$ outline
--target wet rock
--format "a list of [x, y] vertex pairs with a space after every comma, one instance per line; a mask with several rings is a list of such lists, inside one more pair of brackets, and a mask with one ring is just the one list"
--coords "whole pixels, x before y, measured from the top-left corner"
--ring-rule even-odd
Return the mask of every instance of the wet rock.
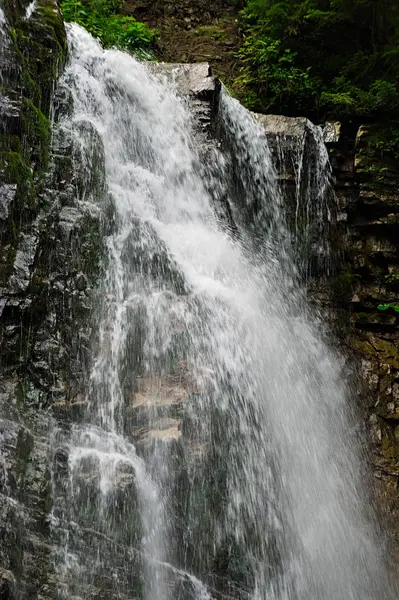
[[159, 63], [149, 63], [150, 70], [155, 74], [164, 76], [167, 80], [183, 94], [189, 94], [197, 97], [201, 99], [212, 99], [214, 93], [216, 88], [216, 79], [212, 75], [210, 67], [208, 63], [187, 64]]
[[16, 184], [0, 184], [0, 220], [6, 220], [9, 215], [10, 208], [15, 198], [17, 188]]
[[[0, 563], [14, 581], [16, 597], [52, 600], [57, 597], [50, 520], [53, 501], [49, 431], [56, 420], [48, 412], [52, 403], [68, 404], [69, 418], [59, 417], [64, 423], [81, 419], [87, 407], [78, 399], [77, 388], [84, 386], [85, 349], [90, 331], [87, 313], [90, 308], [89, 296], [101, 257], [100, 213], [89, 206], [95, 193], [100, 201], [104, 196], [102, 154], [93, 135], [91, 152], [84, 156], [74, 148], [75, 140], [67, 135], [53, 136], [54, 147], [50, 147], [50, 103], [55, 84], [66, 58], [66, 37], [59, 6], [54, 0], [39, 4], [29, 21], [24, 16], [28, 3], [11, 0], [5, 8], [8, 25], [0, 30], [0, 76], [1, 82], [0, 117], [0, 217], [2, 232], [0, 247], [2, 257], [0, 273], [1, 299], [0, 337], [2, 349], [0, 365], [0, 486]], [[69, 98], [57, 98], [54, 128], [59, 130], [57, 115], [66, 114], [70, 107]], [[85, 169], [75, 169], [74, 159], [81, 161]], [[6, 594], [0, 584], [0, 597]]]
[[9, 135], [20, 135], [22, 130], [21, 117], [21, 106], [19, 102], [8, 97], [0, 93], [0, 112], [1, 116], [0, 125], [0, 132]]
[[262, 115], [254, 113], [256, 119], [261, 124], [265, 131], [270, 136], [282, 136], [285, 138], [299, 138], [301, 139], [305, 136], [307, 128], [310, 123], [307, 118], [297, 117], [288, 117], [281, 115]]
[[340, 143], [342, 123], [338, 122], [326, 122], [326, 123], [323, 129], [323, 137], [326, 144], [335, 144]]
[[30, 283], [32, 270], [38, 244], [38, 236], [34, 234], [23, 234], [21, 235], [13, 267], [13, 272], [9, 280], [9, 288], [12, 293], [20, 293], [26, 291]]
[[75, 284], [78, 290], [83, 291], [87, 289], [88, 285], [88, 279], [86, 275], [81, 272], [76, 276], [75, 280]]
[[379, 305], [391, 302], [395, 305], [399, 303], [398, 288], [396, 284], [396, 267], [398, 262], [399, 238], [397, 182], [399, 175], [397, 161], [392, 160], [389, 148], [384, 149], [384, 140], [388, 139], [390, 129], [394, 129], [397, 125], [367, 124], [356, 129], [347, 123], [342, 123], [340, 139], [332, 144], [333, 150], [332, 156], [340, 197], [340, 207], [346, 217], [341, 223], [341, 246], [348, 259], [349, 269], [356, 282], [351, 307], [352, 312], [349, 321], [356, 330], [349, 330], [350, 344], [358, 358], [362, 360], [363, 404], [365, 408], [365, 417], [369, 416], [370, 433], [373, 449], [373, 465], [375, 470], [379, 499], [387, 519], [386, 526], [390, 536], [399, 512], [399, 497], [396, 485], [398, 446], [396, 435], [397, 405], [397, 387], [399, 363], [399, 320], [394, 308], [384, 312], [377, 309]]
[[7, 569], [0, 568], [0, 596], [1, 600], [13, 600], [14, 596], [15, 586], [15, 579], [11, 571], [5, 570]]
[[60, 233], [64, 239], [68, 240], [72, 231], [77, 228], [83, 217], [81, 210], [75, 207], [65, 206], [67, 207], [63, 207], [59, 215], [59, 227]]

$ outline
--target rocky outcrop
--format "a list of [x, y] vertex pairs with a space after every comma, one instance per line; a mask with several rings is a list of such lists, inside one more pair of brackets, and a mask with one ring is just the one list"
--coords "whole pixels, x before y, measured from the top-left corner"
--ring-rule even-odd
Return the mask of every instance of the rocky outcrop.
[[[359, 127], [350, 123], [328, 122], [323, 128], [323, 135], [333, 170], [335, 201], [330, 198], [329, 223], [325, 233], [332, 251], [329, 255], [328, 277], [320, 279], [323, 270], [311, 269], [308, 283], [311, 300], [316, 301], [351, 360], [351, 369], [357, 371], [359, 400], [368, 434], [379, 506], [385, 514], [385, 531], [391, 542], [390, 548], [396, 565], [399, 559], [399, 487], [399, 265], [399, 158], [395, 152], [395, 133], [398, 128], [398, 123], [364, 125]], [[280, 183], [286, 192], [285, 197], [291, 204], [291, 213], [295, 213], [305, 191], [323, 183], [319, 178], [306, 175], [307, 168], [314, 175], [318, 169], [316, 154], [320, 154], [321, 146], [315, 147], [315, 126], [306, 119], [271, 115], [261, 115], [256, 117], [262, 125], [273, 153]]]
[[[51, 528], [53, 460], [49, 430], [60, 406], [64, 407], [63, 422], [67, 422], [85, 382], [87, 357], [91, 329], [88, 317], [93, 299], [92, 290], [99, 272], [101, 256], [101, 214], [90, 202], [94, 188], [99, 198], [103, 187], [101, 146], [93, 139], [92, 151], [84, 155], [70, 134], [56, 123], [69, 108], [69, 99], [60, 87], [53, 99], [56, 83], [67, 57], [66, 36], [62, 17], [56, 0], [40, 0], [31, 3], [20, 0], [8, 0], [0, 12], [0, 335], [1, 348], [0, 369], [0, 578], [0, 596], [5, 599], [54, 599], [53, 556]], [[82, 123], [82, 136], [91, 137], [95, 134]]]
[[153, 62], [147, 63], [150, 70], [155, 74], [164, 78], [172, 88], [176, 90], [179, 95], [189, 99], [190, 105], [190, 111], [194, 117], [193, 121], [197, 136], [198, 144], [203, 145], [210, 142], [211, 138], [210, 134], [212, 127], [212, 120], [218, 95], [218, 88], [219, 84], [208, 63], [186, 64], [178, 63]]
[[151, 0], [124, 0], [123, 10], [157, 30], [157, 57], [161, 60], [174, 63], [184, 63], [209, 62], [215, 74], [222, 78], [225, 83], [232, 83], [238, 73], [238, 62], [236, 56], [240, 41], [237, 21], [240, 3], [233, 0], [198, 0], [194, 2], [190, 0], [159, 0], [155, 3]]
[[336, 193], [339, 205], [339, 247], [340, 271], [332, 282], [333, 301], [339, 316], [337, 324], [361, 366], [363, 387], [363, 402], [367, 412], [373, 452], [373, 466], [381, 501], [392, 523], [391, 532], [398, 548], [399, 541], [398, 519], [399, 515], [399, 345], [399, 249], [399, 161], [393, 142], [398, 123], [378, 124], [356, 127], [348, 123], [329, 125], [325, 130], [327, 143], [336, 179]]
[[[7, 600], [29, 598], [48, 600], [56, 598], [54, 543], [61, 547], [72, 531], [78, 555], [84, 557], [89, 539], [102, 537], [105, 554], [114, 557], [122, 571], [128, 563], [133, 584], [139, 590], [140, 557], [107, 539], [101, 531], [57, 529], [63, 539], [55, 540], [51, 519], [61, 519], [68, 508], [62, 505], [68, 455], [62, 441], [86, 410], [85, 390], [92, 334], [90, 317], [102, 263], [104, 233], [112, 218], [106, 219], [100, 201], [108, 195], [103, 174], [104, 160], [101, 145], [89, 123], [82, 122], [78, 134], [85, 142], [82, 147], [59, 123], [70, 108], [70, 99], [61, 85], [57, 90], [50, 115], [51, 97], [66, 58], [65, 31], [57, 4], [51, 0], [39, 0], [33, 5], [21, 0], [8, 0], [0, 19], [0, 229], [0, 335], [2, 347], [0, 377], [0, 597]], [[399, 377], [397, 295], [399, 281], [397, 229], [399, 200], [397, 196], [399, 173], [395, 161], [376, 144], [374, 127], [354, 129], [336, 124], [328, 124], [325, 134], [337, 181], [339, 243], [336, 263], [341, 266], [332, 283], [332, 301], [342, 335], [361, 363], [365, 390], [362, 396], [367, 409], [374, 452], [374, 465], [383, 504], [394, 521], [398, 514]], [[198, 509], [190, 540], [183, 540], [181, 531], [174, 532], [183, 551], [208, 574], [218, 564], [215, 598], [229, 593], [229, 577], [240, 579], [243, 569], [239, 548], [235, 549], [238, 564], [228, 564], [228, 552], [214, 556], [212, 523], [205, 520], [210, 503], [217, 504], [224, 489], [222, 449], [216, 444], [213, 456], [208, 444], [198, 442], [192, 434], [200, 426], [190, 417], [189, 402], [201, 395], [183, 362], [174, 371], [161, 377], [139, 377], [126, 409], [124, 434], [144, 457], [162, 444], [164, 460], [173, 461], [174, 480], [168, 482], [177, 514], [188, 503], [186, 479], [196, 473], [191, 500]], [[258, 117], [269, 140], [282, 183], [293, 206], [315, 205], [309, 194], [317, 187], [320, 162], [311, 163], [319, 133], [308, 120], [263, 115]], [[214, 133], [218, 86], [206, 63], [194, 65], [153, 65], [190, 98], [198, 140], [207, 154]], [[211, 34], [197, 10], [185, 17], [187, 60], [191, 60], [190, 41]], [[89, 593], [118, 598], [111, 575], [105, 572]], [[131, 472], [121, 472], [120, 479], [134, 506], [134, 483]], [[127, 3], [138, 17], [144, 17], [148, 2]], [[236, 35], [231, 19], [214, 36]], [[209, 436], [223, 440], [218, 429], [222, 427], [216, 418]], [[235, 40], [219, 37], [219, 47], [233, 49]], [[315, 264], [321, 256], [310, 253], [313, 262], [306, 273], [317, 274]], [[200, 557], [194, 541], [203, 538], [205, 549]], [[172, 3], [162, 2], [157, 7], [173, 11]], [[148, 419], [149, 400], [154, 408], [154, 418]], [[206, 494], [201, 486], [203, 479], [210, 483]], [[203, 428], [210, 423], [209, 415], [203, 415]], [[168, 31], [164, 43], [171, 39], [174, 31]], [[78, 476], [93, 477], [89, 469]], [[201, 57], [196, 45], [193, 50], [196, 57]], [[138, 530], [131, 537], [137, 544]], [[297, 166], [307, 164], [306, 172]]]
[[49, 562], [50, 551], [47, 539], [48, 523], [46, 519], [50, 509], [50, 474], [46, 449], [47, 420], [40, 412], [40, 407], [47, 403], [52, 385], [55, 391], [60, 382], [53, 380], [51, 368], [45, 357], [49, 358], [50, 346], [56, 341], [43, 335], [46, 320], [48, 331], [53, 326], [51, 314], [47, 314], [46, 288], [35, 266], [38, 262], [46, 228], [44, 205], [44, 173], [48, 166], [50, 133], [50, 94], [57, 71], [65, 59], [66, 41], [62, 18], [55, 3], [49, 2], [38, 6], [29, 20], [26, 13], [28, 3], [8, 2], [0, 13], [0, 71], [2, 75], [0, 97], [0, 204], [1, 252], [0, 275], [0, 336], [1, 340], [0, 427], [1, 464], [0, 495], [0, 524], [1, 534], [0, 553], [2, 568], [0, 587], [2, 598], [37, 597], [38, 590], [47, 583], [51, 570]]

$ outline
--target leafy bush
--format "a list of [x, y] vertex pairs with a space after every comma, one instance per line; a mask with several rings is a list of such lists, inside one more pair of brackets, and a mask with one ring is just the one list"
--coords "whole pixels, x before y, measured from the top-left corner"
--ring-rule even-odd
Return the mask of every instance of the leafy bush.
[[321, 92], [320, 99], [320, 105], [328, 111], [326, 112], [338, 113], [342, 116], [371, 116], [378, 113], [379, 115], [384, 114], [389, 115], [394, 113], [399, 107], [399, 95], [395, 87], [391, 82], [378, 79], [371, 84], [368, 90], [363, 89], [350, 83], [347, 79], [342, 78], [338, 78], [332, 82], [332, 89], [337, 90], [332, 92]]
[[62, 0], [61, 5], [65, 21], [73, 21], [84, 27], [95, 37], [99, 38], [104, 47], [115, 47], [133, 52], [147, 58], [151, 58], [151, 48], [156, 34], [144, 24], [139, 22], [133, 17], [120, 14], [121, 0]]
[[302, 99], [306, 98], [314, 92], [311, 79], [309, 73], [310, 69], [303, 70], [295, 66], [296, 54], [289, 49], [281, 52], [281, 41], [268, 37], [263, 37], [254, 33], [246, 38], [239, 52], [239, 57], [242, 63], [241, 75], [236, 81], [237, 87], [247, 92], [246, 97], [246, 102], [252, 110], [268, 110], [276, 107], [282, 109], [289, 105], [300, 107]]
[[380, 126], [377, 128], [373, 128], [367, 138], [367, 144], [363, 151], [365, 155], [370, 157], [373, 162], [376, 159], [388, 156], [395, 161], [399, 161], [399, 123], [393, 121], [384, 126]]
[[377, 306], [377, 309], [380, 311], [385, 311], [391, 308], [393, 308], [395, 312], [399, 312], [399, 305], [393, 303], [390, 303], [386, 304], [381, 304]]
[[394, 0], [298, 0], [247, 0], [240, 16], [240, 24], [243, 40], [239, 55], [242, 62], [241, 74], [236, 83], [236, 88], [251, 105], [259, 110], [282, 112], [289, 114], [306, 114], [315, 118], [332, 117], [371, 118], [375, 115], [393, 118], [399, 107], [399, 3]]

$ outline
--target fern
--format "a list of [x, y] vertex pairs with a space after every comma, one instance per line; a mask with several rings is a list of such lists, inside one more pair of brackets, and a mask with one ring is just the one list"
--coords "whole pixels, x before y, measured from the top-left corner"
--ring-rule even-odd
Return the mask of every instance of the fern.
[[137, 21], [134, 17], [122, 15], [118, 12], [121, 6], [120, 0], [89, 0], [85, 2], [78, 0], [62, 0], [61, 5], [65, 21], [72, 21], [78, 23], [86, 29], [95, 37], [99, 38], [104, 47], [114, 47], [133, 52], [147, 58], [152, 58], [151, 49], [156, 33], [144, 24]]

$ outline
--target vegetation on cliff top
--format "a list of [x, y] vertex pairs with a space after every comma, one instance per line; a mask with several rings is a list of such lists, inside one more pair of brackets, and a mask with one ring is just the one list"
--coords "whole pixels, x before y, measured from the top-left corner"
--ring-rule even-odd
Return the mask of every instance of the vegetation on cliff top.
[[133, 16], [121, 14], [123, 0], [62, 0], [61, 5], [65, 21], [76, 22], [85, 28], [95, 37], [99, 39], [104, 47], [108, 48], [112, 47], [130, 51], [147, 58], [152, 56], [151, 49], [155, 36], [155, 32], [151, 30], [144, 24], [138, 21]]
[[276, 112], [293, 115], [305, 114], [314, 118], [324, 117], [351, 118], [395, 117], [399, 108], [399, 3], [395, 0], [247, 0], [240, 14], [240, 25], [243, 35], [243, 41], [239, 54], [242, 64], [241, 73], [236, 82], [237, 89], [251, 108], [259, 111]]

